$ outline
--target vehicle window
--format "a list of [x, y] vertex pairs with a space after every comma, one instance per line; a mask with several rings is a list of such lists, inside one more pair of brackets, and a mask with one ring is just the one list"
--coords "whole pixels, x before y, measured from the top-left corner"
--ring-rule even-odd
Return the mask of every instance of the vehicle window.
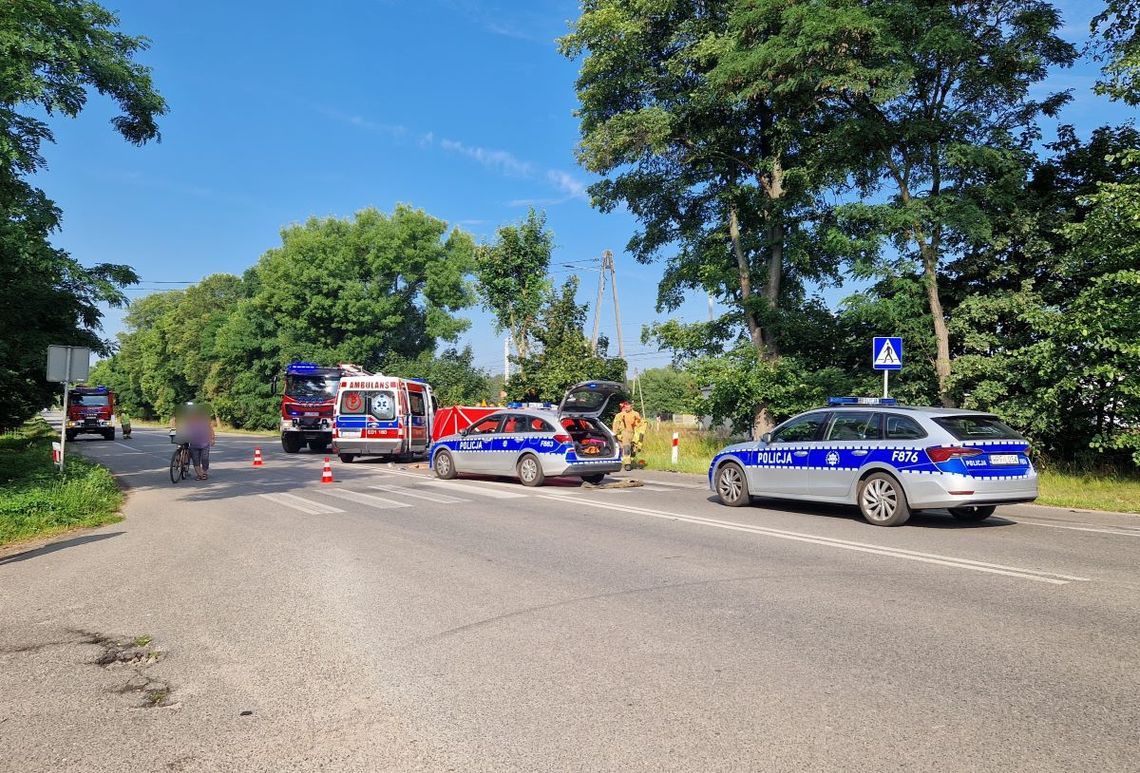
[[468, 429], [468, 434], [475, 435], [488, 434], [495, 433], [498, 429], [503, 415], [495, 415], [477, 422]]
[[1022, 436], [995, 416], [979, 415], [963, 415], [961, 416], [936, 417], [932, 420], [960, 440], [1024, 440]]
[[524, 433], [534, 431], [529, 428], [531, 417], [520, 415], [508, 415], [505, 420], [503, 427], [502, 432], [507, 433]]
[[414, 392], [409, 392], [409, 403], [410, 411], [413, 416], [423, 416], [426, 414], [424, 397], [422, 393]]
[[286, 381], [285, 394], [292, 397], [329, 400], [335, 395], [339, 381], [337, 377], [313, 376], [306, 376], [288, 375]]
[[887, 414], [886, 419], [886, 438], [894, 440], [909, 439], [918, 439], [923, 437], [927, 434], [917, 422], [910, 417], [891, 414]]
[[854, 411], [844, 411], [835, 412], [826, 436], [826, 440], [876, 440], [880, 438], [881, 419], [882, 415], [876, 412]]
[[105, 395], [77, 395], [73, 394], [70, 398], [69, 402], [74, 405], [90, 407], [102, 407], [108, 405], [108, 397]]
[[529, 423], [528, 432], [551, 432], [555, 430], [550, 424], [541, 418], [531, 417]]
[[395, 419], [397, 411], [395, 394], [390, 391], [378, 391], [380, 392], [369, 393], [369, 400], [370, 412], [372, 416], [381, 421], [390, 421]]
[[366, 403], [366, 393], [354, 390], [343, 392], [340, 399], [340, 413], [346, 415], [363, 415], [367, 412]]
[[813, 413], [791, 420], [776, 430], [772, 436], [772, 442], [802, 442], [814, 440], [827, 415], [826, 413]]

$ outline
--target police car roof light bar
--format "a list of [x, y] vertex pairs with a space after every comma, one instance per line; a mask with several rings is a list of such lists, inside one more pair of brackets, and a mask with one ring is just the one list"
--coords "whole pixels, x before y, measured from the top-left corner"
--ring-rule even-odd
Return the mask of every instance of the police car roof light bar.
[[895, 398], [875, 398], [863, 397], [846, 396], [842, 397], [830, 397], [828, 403], [831, 406], [858, 405], [897, 405], [899, 401]]

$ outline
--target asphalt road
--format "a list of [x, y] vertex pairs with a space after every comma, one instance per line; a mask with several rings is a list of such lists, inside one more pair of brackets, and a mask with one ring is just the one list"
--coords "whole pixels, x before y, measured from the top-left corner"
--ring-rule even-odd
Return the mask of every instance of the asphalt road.
[[[1028, 507], [1008, 508], [983, 525], [963, 525], [940, 513], [917, 516], [901, 529], [875, 528], [847, 509], [766, 503], [732, 510], [716, 504], [699, 477], [642, 474], [643, 488], [590, 491], [569, 484], [530, 489], [503, 480], [438, 481], [409, 466], [332, 461], [337, 483], [321, 485], [322, 454], [285, 455], [273, 440], [224, 435], [217, 444], [210, 481], [171, 484], [166, 474], [171, 447], [161, 431], [137, 430], [130, 441], [81, 440], [70, 447], [111, 466], [131, 488], [124, 522], [0, 557], [0, 769], [8, 771], [412, 771], [779, 771], [826, 770], [1135, 771], [1140, 767], [1140, 518]], [[250, 465], [259, 444], [266, 465]]]

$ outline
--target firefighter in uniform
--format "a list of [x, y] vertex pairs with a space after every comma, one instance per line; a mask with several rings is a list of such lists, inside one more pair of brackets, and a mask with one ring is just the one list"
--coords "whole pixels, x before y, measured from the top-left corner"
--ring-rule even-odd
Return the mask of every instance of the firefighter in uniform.
[[625, 470], [631, 470], [633, 465], [633, 458], [644, 437], [644, 420], [633, 408], [629, 401], [622, 401], [620, 411], [615, 417], [613, 423], [613, 433], [622, 446], [623, 465]]

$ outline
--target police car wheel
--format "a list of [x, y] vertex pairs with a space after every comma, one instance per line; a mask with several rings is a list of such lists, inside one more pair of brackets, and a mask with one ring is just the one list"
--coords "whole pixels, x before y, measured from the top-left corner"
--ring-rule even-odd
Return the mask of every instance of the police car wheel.
[[516, 468], [519, 479], [524, 485], [534, 487], [543, 485], [544, 479], [544, 474], [538, 458], [531, 454], [527, 454], [520, 459]]
[[739, 465], [730, 462], [723, 465], [716, 472], [716, 493], [723, 504], [734, 507], [749, 504], [750, 498], [743, 469]]
[[858, 506], [865, 520], [874, 525], [881, 526], [898, 526], [906, 522], [910, 516], [910, 511], [903, 488], [896, 479], [885, 473], [873, 473], [861, 482], [858, 491]]
[[976, 506], [953, 508], [949, 509], [950, 514], [955, 518], [962, 521], [972, 522], [976, 522], [984, 520], [992, 515], [996, 511], [996, 506], [990, 505], [988, 506]]
[[434, 461], [434, 468], [436, 476], [441, 479], [454, 479], [457, 475], [452, 456], [447, 450], [441, 450], [436, 455]]

